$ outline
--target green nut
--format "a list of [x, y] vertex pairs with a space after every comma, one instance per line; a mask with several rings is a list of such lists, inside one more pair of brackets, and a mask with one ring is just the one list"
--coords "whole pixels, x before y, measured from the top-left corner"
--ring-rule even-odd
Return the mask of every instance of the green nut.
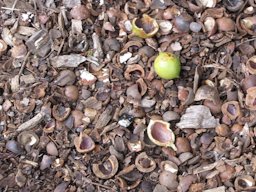
[[181, 66], [179, 58], [175, 55], [171, 53], [164, 52], [160, 52], [158, 56], [156, 58], [153, 65], [154, 67], [154, 69], [158, 76], [164, 79], [170, 80], [171, 79], [179, 78], [181, 70]]
[[158, 32], [159, 28], [159, 26], [155, 19], [152, 18], [146, 14], [143, 14], [142, 18], [137, 18], [133, 19], [132, 24], [132, 34], [139, 37], [144, 38], [149, 38], [153, 36]]

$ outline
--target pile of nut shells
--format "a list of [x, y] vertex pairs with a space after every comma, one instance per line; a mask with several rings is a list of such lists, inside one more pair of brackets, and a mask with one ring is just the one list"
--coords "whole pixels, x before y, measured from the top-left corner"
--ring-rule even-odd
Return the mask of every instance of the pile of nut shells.
[[[77, 192], [81, 191], [94, 192], [130, 191], [135, 192], [217, 192], [256, 191], [256, 60], [256, 0], [131, 0], [127, 1], [99, 0], [63, 0], [55, 1], [5, 0], [0, 3], [0, 144], [0, 191], [32, 191]], [[157, 59], [161, 52], [174, 59], [162, 68], [161, 59]]]

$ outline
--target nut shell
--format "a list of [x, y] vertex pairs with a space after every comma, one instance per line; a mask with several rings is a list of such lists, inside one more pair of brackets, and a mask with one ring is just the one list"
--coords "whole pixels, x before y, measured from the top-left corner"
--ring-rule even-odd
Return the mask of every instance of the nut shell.
[[160, 165], [160, 169], [163, 171], [167, 171], [175, 174], [178, 172], [178, 166], [174, 163], [171, 161], [162, 161]]
[[143, 14], [142, 18], [137, 18], [133, 19], [132, 24], [132, 33], [137, 36], [143, 38], [149, 38], [153, 36], [158, 32], [159, 28], [159, 26], [155, 19], [152, 18], [146, 14]]
[[159, 178], [159, 182], [160, 184], [165, 186], [169, 189], [171, 190], [173, 189], [177, 189], [178, 185], [177, 179], [177, 175], [168, 171], [163, 171], [162, 173], [161, 171]]
[[77, 20], [82, 20], [86, 19], [90, 17], [90, 12], [86, 6], [82, 5], [78, 5], [76, 6], [75, 6], [71, 9], [70, 14], [72, 17], [73, 18]]
[[76, 150], [80, 153], [86, 153], [91, 151], [95, 148], [95, 144], [91, 137], [90, 138], [87, 134], [81, 133], [80, 134], [78, 138], [77, 136], [74, 140], [74, 144], [76, 148]]
[[108, 159], [101, 164], [93, 164], [92, 167], [93, 173], [99, 178], [104, 179], [108, 179], [112, 177], [117, 173], [118, 169], [118, 162], [117, 158], [113, 155], [111, 155]]
[[223, 104], [221, 109], [223, 114], [226, 115], [232, 120], [236, 119], [241, 114], [240, 107], [239, 103], [236, 101], [231, 101], [227, 102]]
[[223, 31], [227, 32], [230, 31], [234, 31], [235, 29], [235, 23], [231, 18], [223, 17], [216, 20], [216, 21], [218, 28], [219, 31]]
[[151, 172], [156, 168], [156, 164], [155, 161], [144, 152], [140, 153], [136, 158], [135, 161], [135, 165], [140, 172], [147, 173]]
[[150, 140], [155, 144], [161, 146], [165, 146], [165, 147], [169, 146], [176, 150], [176, 146], [174, 145], [175, 137], [174, 133], [173, 132], [170, 128], [170, 124], [164, 121], [160, 120], [150, 120], [150, 121], [147, 128], [147, 134]]
[[242, 190], [248, 187], [250, 187], [255, 186], [255, 182], [252, 176], [248, 175], [241, 175], [243, 176], [238, 176], [235, 180], [234, 185], [236, 190]]
[[247, 90], [247, 95], [246, 93], [245, 103], [247, 107], [251, 110], [256, 110], [256, 87], [252, 87], [248, 89]]
[[252, 56], [254, 57], [249, 58], [246, 63], [246, 69], [247, 69], [249, 73], [256, 75], [256, 56]]

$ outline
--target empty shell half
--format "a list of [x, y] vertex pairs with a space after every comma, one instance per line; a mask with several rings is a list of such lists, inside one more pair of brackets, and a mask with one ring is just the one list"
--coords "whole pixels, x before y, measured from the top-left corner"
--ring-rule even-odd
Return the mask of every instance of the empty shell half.
[[111, 155], [107, 160], [99, 164], [93, 164], [92, 167], [93, 173], [99, 178], [104, 179], [108, 179], [112, 177], [117, 173], [118, 169], [118, 162], [117, 158], [113, 155]]
[[80, 136], [75, 138], [74, 140], [74, 144], [76, 148], [76, 150], [80, 153], [86, 153], [91, 151], [95, 148], [95, 144], [91, 137], [90, 137], [86, 134], [80, 133]]
[[167, 147], [167, 146], [171, 147], [175, 150], [176, 150], [176, 146], [174, 145], [175, 137], [174, 133], [173, 132], [170, 128], [170, 124], [167, 122], [160, 120], [150, 120], [150, 121], [147, 128], [147, 133], [150, 140], [155, 144], [159, 146], [163, 146]]
[[135, 161], [135, 165], [140, 172], [146, 173], [151, 172], [156, 168], [156, 164], [153, 158], [149, 157], [145, 152], [140, 153], [138, 156], [137, 156]]

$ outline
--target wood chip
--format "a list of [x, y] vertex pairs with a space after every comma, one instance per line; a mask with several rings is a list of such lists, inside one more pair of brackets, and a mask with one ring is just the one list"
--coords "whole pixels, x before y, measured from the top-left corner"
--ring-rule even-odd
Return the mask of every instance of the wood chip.
[[101, 128], [107, 125], [108, 123], [112, 118], [113, 114], [112, 115], [113, 109], [113, 107], [109, 105], [105, 110], [99, 117], [95, 126], [96, 129]]
[[50, 59], [51, 63], [52, 66], [56, 68], [65, 67], [73, 67], [71, 68], [77, 67], [82, 63], [85, 61], [86, 61], [86, 57], [83, 56], [79, 54], [69, 54], [71, 55], [67, 55], [57, 56]]
[[221, 187], [214, 188], [212, 189], [205, 190], [202, 192], [225, 192], [226, 190], [225, 191], [225, 186], [221, 186]]
[[213, 169], [217, 166], [223, 165], [225, 163], [221, 160], [217, 161], [211, 164], [205, 165], [198, 167], [193, 170], [193, 174], [196, 174], [201, 173], [207, 171], [209, 171]]

